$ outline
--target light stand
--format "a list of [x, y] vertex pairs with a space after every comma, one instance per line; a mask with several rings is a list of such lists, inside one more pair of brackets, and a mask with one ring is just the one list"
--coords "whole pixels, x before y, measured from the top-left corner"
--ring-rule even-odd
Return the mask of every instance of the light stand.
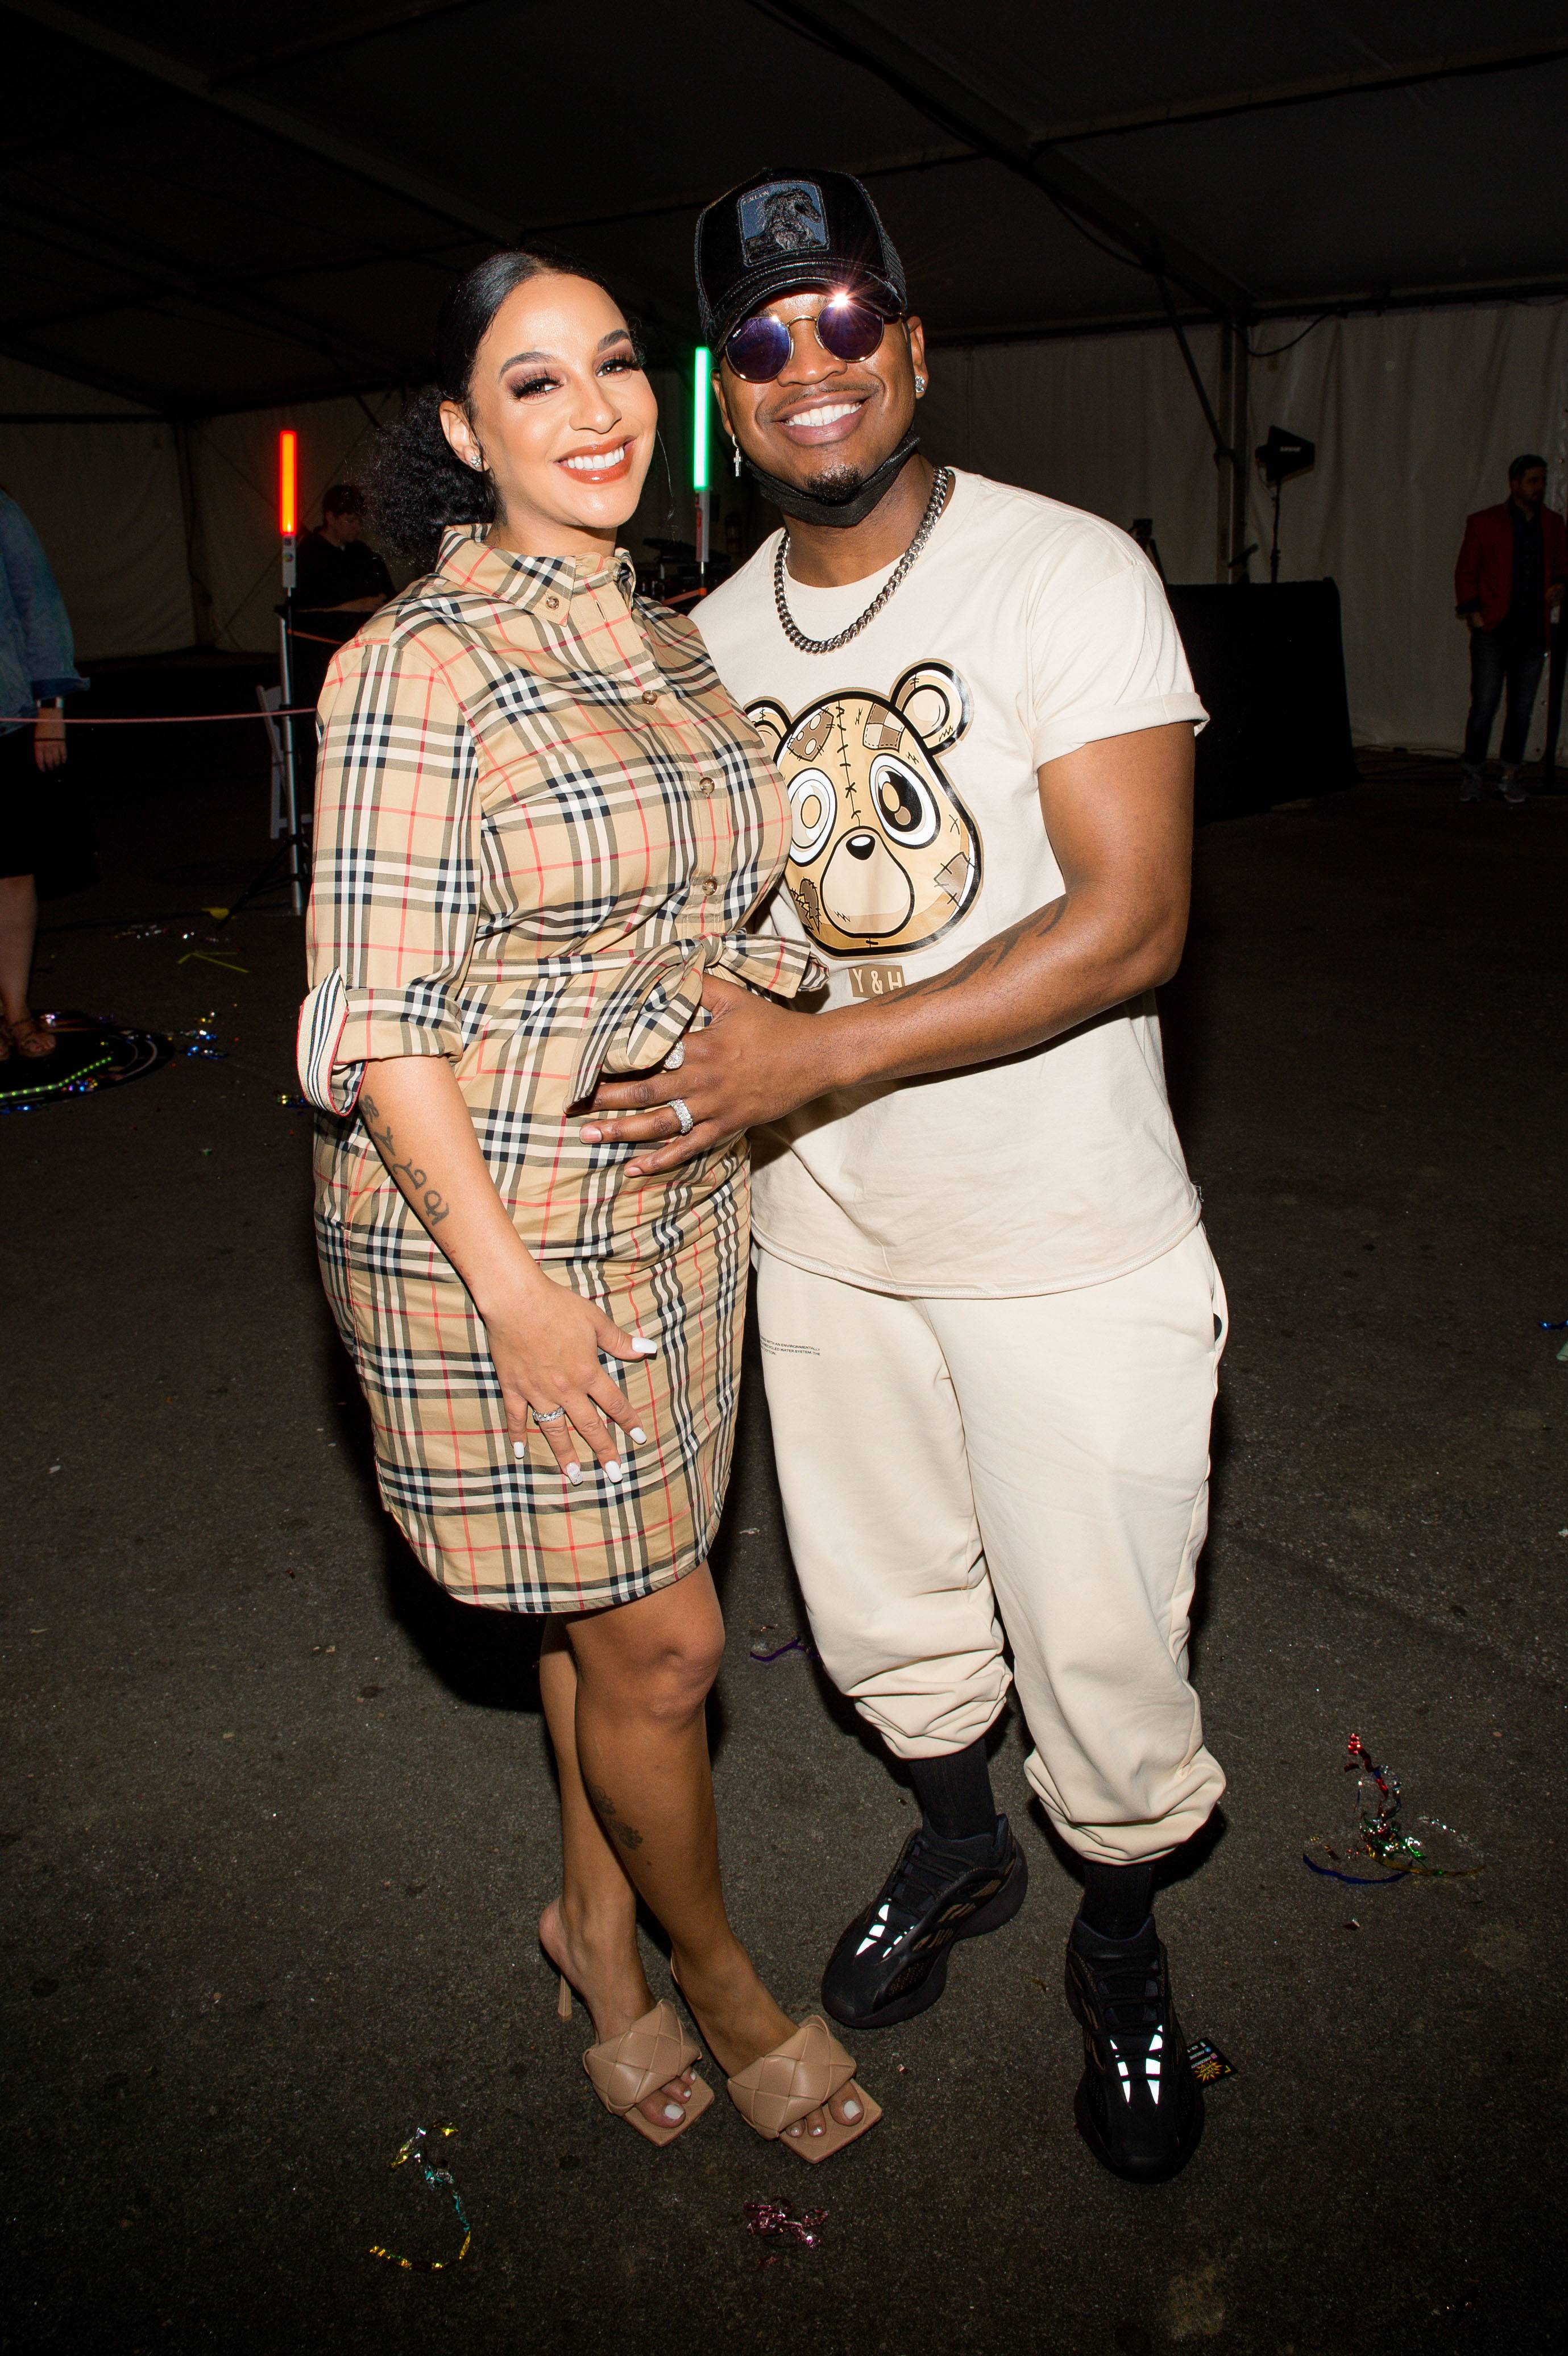
[[711, 396], [712, 354], [707, 347], [695, 348], [693, 373], [693, 412], [692, 475], [695, 510], [695, 544], [699, 585], [705, 590], [711, 551], [711, 517], [709, 414]]
[[288, 882], [293, 913], [303, 916], [309, 876], [308, 854], [300, 826], [295, 762], [292, 651], [297, 570], [297, 434], [295, 429], [279, 431], [278, 474], [278, 512], [284, 596], [279, 616], [279, 643], [285, 829], [275, 854], [222, 918], [225, 924], [249, 904], [285, 880]]
[[1266, 441], [1256, 447], [1255, 458], [1273, 493], [1273, 534], [1270, 560], [1270, 584], [1278, 584], [1280, 561], [1280, 515], [1281, 491], [1283, 481], [1311, 469], [1316, 465], [1316, 444], [1276, 425], [1271, 426]]

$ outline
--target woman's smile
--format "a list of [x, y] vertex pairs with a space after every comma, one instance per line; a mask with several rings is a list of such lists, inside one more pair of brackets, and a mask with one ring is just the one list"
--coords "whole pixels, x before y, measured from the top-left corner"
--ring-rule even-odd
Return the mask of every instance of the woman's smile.
[[575, 475], [599, 484], [619, 481], [630, 471], [634, 450], [634, 440], [628, 437], [579, 450], [555, 462]]

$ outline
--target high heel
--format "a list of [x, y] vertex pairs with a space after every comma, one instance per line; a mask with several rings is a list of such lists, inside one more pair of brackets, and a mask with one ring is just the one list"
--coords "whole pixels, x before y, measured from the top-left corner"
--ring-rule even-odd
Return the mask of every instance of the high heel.
[[[618, 2036], [592, 2045], [583, 2053], [584, 2067], [603, 2106], [659, 2147], [678, 2139], [712, 2104], [714, 2092], [703, 2079], [693, 2072], [692, 2092], [680, 2122], [660, 2126], [648, 2119], [638, 2106], [663, 2085], [687, 2072], [701, 2057], [700, 2049], [686, 2038], [673, 2007], [664, 1998]], [[572, 2013], [572, 1987], [564, 1974], [558, 1975], [557, 2019], [569, 2022]]]
[[[854, 2079], [854, 2064], [821, 2015], [812, 2014], [789, 2039], [726, 2081], [729, 2094], [743, 2117], [764, 2139], [778, 2140], [809, 2164], [819, 2164], [860, 2136], [882, 2117], [882, 2110]], [[852, 2122], [840, 2122], [826, 2106], [841, 2093], [852, 2093], [861, 2104], [861, 2117]], [[787, 2128], [819, 2108], [826, 2113], [821, 2135], [795, 2137], [784, 2134]]]

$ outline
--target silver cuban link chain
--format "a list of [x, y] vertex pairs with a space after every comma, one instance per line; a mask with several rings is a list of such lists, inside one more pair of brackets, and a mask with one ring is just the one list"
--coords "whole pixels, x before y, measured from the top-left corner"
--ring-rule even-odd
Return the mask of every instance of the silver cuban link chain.
[[789, 535], [781, 536], [774, 565], [774, 594], [779, 620], [787, 637], [797, 649], [809, 654], [824, 654], [838, 649], [858, 636], [890, 600], [919, 557], [941, 513], [953, 481], [953, 470], [943, 466], [936, 470], [925, 513], [910, 544], [877, 595], [855, 621], [829, 638], [812, 639], [799, 628], [788, 608], [785, 585]]

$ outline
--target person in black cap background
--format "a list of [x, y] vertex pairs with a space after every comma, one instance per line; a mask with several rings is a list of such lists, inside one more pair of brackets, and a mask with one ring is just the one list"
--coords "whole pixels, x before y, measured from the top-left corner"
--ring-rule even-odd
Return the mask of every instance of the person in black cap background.
[[393, 594], [392, 582], [383, 559], [362, 540], [366, 504], [363, 493], [353, 483], [332, 484], [322, 495], [322, 525], [300, 536], [295, 604], [299, 611], [354, 617], [349, 635]]
[[1100, 2160], [1134, 2181], [1170, 2177], [1191, 2157], [1204, 2123], [1151, 1910], [1155, 1866], [1203, 1826], [1224, 1787], [1186, 1673], [1189, 1605], [1206, 1525], [1208, 1430], [1227, 1312], [1166, 1103], [1152, 991], [1178, 963], [1189, 889], [1193, 730], [1203, 719], [1159, 580], [1136, 544], [1099, 518], [926, 459], [915, 426], [928, 361], [898, 258], [864, 187], [845, 174], [763, 173], [704, 211], [696, 235], [700, 305], [734, 452], [789, 520], [695, 615], [721, 677], [776, 752], [793, 812], [790, 858], [768, 921], [823, 956], [832, 976], [824, 1011], [785, 1013], [714, 984], [677, 1074], [600, 1087], [585, 1134], [636, 1142], [628, 1173], [667, 1169], [745, 1129], [759, 1131], [755, 1200], [760, 1341], [790, 1545], [823, 1664], [909, 1773], [922, 1822], [827, 1964], [824, 2003], [857, 2029], [900, 2022], [941, 1996], [954, 1941], [1002, 1926], [1024, 1901], [1026, 1858], [992, 1795], [987, 1743], [1015, 1678], [1031, 1738], [1028, 1781], [1084, 1869], [1084, 1900], [1068, 1942], [1068, 1997], [1085, 2030], [1078, 2119]]

